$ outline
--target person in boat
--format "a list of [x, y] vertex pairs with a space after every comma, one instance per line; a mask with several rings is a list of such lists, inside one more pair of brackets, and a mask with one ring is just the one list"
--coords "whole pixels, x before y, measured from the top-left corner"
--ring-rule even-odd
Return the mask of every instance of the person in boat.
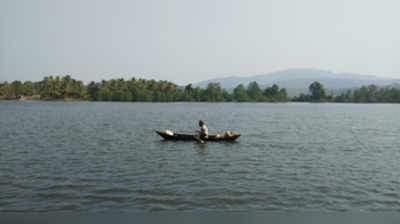
[[200, 130], [196, 132], [196, 135], [201, 138], [208, 138], [209, 131], [208, 130], [207, 126], [206, 126], [204, 121], [202, 120], [199, 121]]

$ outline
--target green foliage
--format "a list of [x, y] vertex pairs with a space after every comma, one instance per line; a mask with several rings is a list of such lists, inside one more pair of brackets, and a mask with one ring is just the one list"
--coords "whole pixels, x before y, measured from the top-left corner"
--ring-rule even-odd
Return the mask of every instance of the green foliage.
[[344, 102], [367, 103], [373, 103], [377, 102], [388, 103], [400, 103], [400, 88], [379, 88], [373, 84], [368, 86], [362, 86], [361, 88], [353, 90], [354, 91], [349, 90], [337, 96], [332, 100], [335, 102]]
[[275, 92], [267, 98], [264, 94], [264, 91], [260, 88], [256, 82], [250, 84], [247, 89], [243, 85], [239, 85], [234, 89], [232, 94], [226, 90], [221, 88], [219, 83], [209, 83], [207, 88], [203, 89], [198, 87], [194, 88], [191, 83], [182, 88], [180, 88], [171, 82], [139, 79], [132, 78], [131, 80], [115, 79], [107, 81], [104, 80], [99, 83], [92, 82], [87, 85], [87, 96], [89, 100], [106, 101], [130, 101], [153, 102], [173, 102], [177, 101], [198, 102], [230, 102], [234, 101], [243, 102], [266, 102], [268, 100], [275, 102], [281, 102], [288, 101], [287, 95], [285, 89], [281, 89], [276, 85], [272, 86]]
[[256, 102], [260, 102], [264, 101], [264, 98], [263, 93], [261, 89], [257, 83], [258, 82], [250, 82], [247, 89], [247, 95], [250, 101]]
[[194, 94], [194, 90], [192, 86], [192, 84], [187, 84], [189, 85], [185, 86], [184, 90], [181, 101], [195, 101]]
[[219, 84], [217, 83], [209, 83], [207, 87], [203, 92], [202, 94], [201, 101], [210, 102], [219, 102], [224, 101], [224, 96], [223, 98], [222, 90]]
[[293, 98], [292, 101], [307, 102], [322, 102], [320, 101], [329, 102], [352, 103], [378, 103], [376, 102], [385, 103], [400, 103], [400, 88], [388, 88], [390, 87], [383, 88], [379, 88], [375, 85], [363, 86], [357, 89], [345, 91], [336, 96], [326, 96], [325, 90], [324, 90], [322, 85], [315, 82], [310, 85], [310, 89], [311, 95], [301, 94], [297, 97]]
[[226, 102], [231, 102], [235, 99], [233, 99], [233, 95], [228, 92], [227, 90], [223, 89], [222, 94], [222, 95]]
[[275, 97], [278, 93], [279, 92], [279, 88], [278, 85], [274, 84], [273, 86], [265, 89], [264, 94], [266, 97], [271, 98]]
[[41, 99], [48, 100], [65, 100], [70, 99], [79, 100], [83, 100], [87, 99], [87, 95], [86, 88], [82, 81], [78, 81], [73, 79], [68, 75], [61, 78], [58, 76], [54, 78], [53, 76], [45, 77], [42, 81], [38, 82], [40, 87], [39, 92]]
[[319, 102], [325, 100], [326, 96], [326, 93], [324, 88], [322, 84], [316, 81], [309, 86], [309, 89], [311, 93], [311, 97], [312, 101]]
[[[290, 100], [287, 95], [286, 89], [281, 89], [275, 84], [270, 87], [263, 89], [255, 82], [250, 83], [246, 89], [243, 84], [238, 85], [231, 93], [226, 90], [221, 88], [219, 83], [209, 83], [206, 88], [193, 87], [191, 83], [181, 88], [175, 84], [167, 81], [161, 81], [138, 79], [133, 78], [129, 80], [119, 79], [103, 80], [100, 82], [90, 82], [88, 85], [67, 75], [63, 77], [53, 76], [44, 77], [43, 81], [37, 82], [25, 81], [27, 82], [14, 81], [10, 83], [6, 82], [0, 83], [0, 99], [16, 99], [20, 96], [31, 96], [45, 100], [79, 100], [102, 101], [131, 101], [154, 102], [174, 102], [178, 101], [209, 102], [286, 102]], [[360, 88], [343, 92], [337, 96], [327, 95], [322, 84], [318, 82], [314, 82], [309, 86], [310, 94], [301, 94], [297, 97], [295, 97], [290, 101], [311, 102], [338, 102], [373, 103], [377, 102], [396, 103], [400, 103], [400, 88], [379, 88], [375, 85], [363, 86]]]
[[19, 81], [13, 81], [12, 83], [4, 82], [5, 83], [0, 83], [0, 98], [9, 99], [15, 99], [19, 96], [21, 95], [28, 96], [39, 94], [39, 84], [28, 81], [27, 81], [23, 83]]
[[43, 100], [79, 100], [102, 101], [129, 101], [152, 102], [174, 102], [178, 101], [209, 102], [283, 102], [288, 101], [286, 90], [282, 89], [275, 85], [264, 90], [255, 82], [250, 83], [247, 89], [241, 84], [236, 87], [232, 93], [222, 88], [219, 83], [209, 83], [206, 88], [193, 87], [191, 83], [182, 88], [173, 83], [166, 81], [161, 81], [138, 79], [133, 78], [129, 80], [119, 79], [103, 80], [100, 82], [93, 81], [86, 85], [81, 81], [76, 80], [67, 75], [62, 77], [56, 76], [57, 77], [50, 76], [44, 77], [42, 81], [38, 82], [32, 82], [28, 81], [23, 83], [19, 81], [0, 83], [0, 98], [9, 99], [15, 99], [20, 95], [29, 96], [38, 95]]
[[242, 85], [244, 84], [239, 84], [233, 91], [233, 97], [235, 100], [236, 101], [241, 102], [245, 102], [249, 101], [248, 95], [246, 90], [244, 86]]
[[273, 86], [269, 87], [264, 90], [264, 95], [268, 101], [275, 102], [284, 102], [289, 100], [287, 94], [286, 90], [285, 88], [279, 89], [279, 86], [275, 84]]

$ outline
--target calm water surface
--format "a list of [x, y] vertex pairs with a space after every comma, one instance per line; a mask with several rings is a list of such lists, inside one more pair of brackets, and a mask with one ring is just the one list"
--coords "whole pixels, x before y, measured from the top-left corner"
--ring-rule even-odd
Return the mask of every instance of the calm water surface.
[[[0, 101], [0, 211], [105, 211], [109, 210], [128, 211], [189, 210], [201, 211], [206, 210], [233, 211], [241, 210], [318, 211], [400, 211], [400, 105], [382, 104], [304, 104], [174, 103], [106, 103], [84, 102], [12, 102]], [[228, 129], [243, 134], [237, 143], [209, 143], [202, 145], [192, 142], [173, 142], [163, 141], [154, 133], [154, 129], [168, 129], [181, 132], [195, 132], [198, 119], [205, 119], [211, 133], [221, 133]]]

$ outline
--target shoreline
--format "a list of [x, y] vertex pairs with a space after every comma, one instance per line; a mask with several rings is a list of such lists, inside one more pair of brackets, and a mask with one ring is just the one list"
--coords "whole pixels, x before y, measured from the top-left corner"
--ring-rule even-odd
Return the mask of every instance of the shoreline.
[[344, 102], [326, 101], [322, 102], [304, 101], [281, 101], [273, 102], [269, 101], [263, 102], [258, 102], [246, 101], [242, 102], [236, 101], [100, 101], [94, 100], [72, 99], [22, 99], [24, 100], [18, 99], [12, 99], [0, 98], [0, 101], [15, 101], [19, 102], [28, 101], [32, 101], [55, 102], [101, 102], [124, 103], [242, 103], [265, 104], [277, 104], [292, 103], [307, 104], [305, 103], [312, 104], [399, 104], [399, 102]]

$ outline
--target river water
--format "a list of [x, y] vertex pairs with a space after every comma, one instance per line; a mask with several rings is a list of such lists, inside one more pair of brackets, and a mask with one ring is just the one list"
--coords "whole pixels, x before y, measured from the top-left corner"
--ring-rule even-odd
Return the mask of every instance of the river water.
[[[81, 211], [150, 211], [177, 210], [200, 211], [400, 211], [400, 105], [390, 104], [316, 104], [286, 103], [282, 104], [250, 103], [147, 103], [0, 101], [0, 212]], [[223, 133], [226, 129], [243, 134], [236, 143], [208, 143], [203, 145], [192, 142], [178, 142], [164, 141], [154, 133], [154, 129], [169, 129], [176, 132], [194, 133], [199, 119], [205, 120], [211, 133]]]

